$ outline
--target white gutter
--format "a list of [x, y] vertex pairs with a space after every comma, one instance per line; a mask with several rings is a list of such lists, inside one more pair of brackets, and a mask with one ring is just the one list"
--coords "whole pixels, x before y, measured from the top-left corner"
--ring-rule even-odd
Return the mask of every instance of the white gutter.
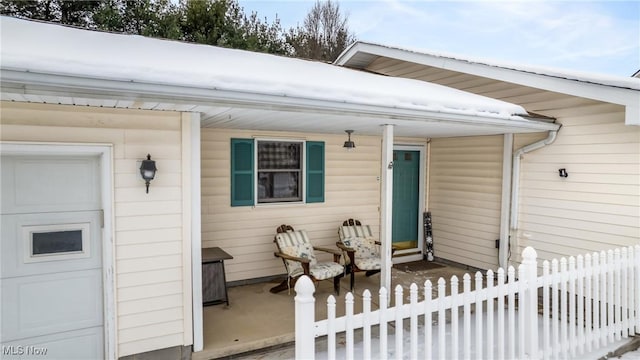
[[513, 173], [512, 177], [511, 202], [511, 220], [510, 225], [512, 230], [516, 230], [518, 226], [518, 215], [519, 205], [518, 201], [519, 195], [519, 186], [520, 170], [521, 158], [523, 154], [536, 150], [553, 143], [556, 139], [559, 129], [550, 131], [547, 138], [528, 145], [516, 150], [513, 156], [513, 165], [512, 169]]
[[81, 77], [0, 69], [0, 76], [2, 83], [2, 92], [13, 92], [21, 94], [46, 95], [58, 96], [62, 93], [72, 96], [100, 99], [128, 99], [141, 102], [167, 102], [175, 104], [187, 104], [207, 106], [225, 106], [288, 111], [301, 111], [312, 113], [361, 116], [365, 117], [424, 122], [440, 122], [470, 124], [477, 126], [507, 126], [515, 128], [546, 131], [558, 129], [556, 124], [533, 120], [521, 115], [473, 114], [427, 110], [416, 108], [402, 108], [352, 102], [341, 102], [319, 99], [227, 90], [214, 88], [202, 88], [106, 79], [96, 79]]

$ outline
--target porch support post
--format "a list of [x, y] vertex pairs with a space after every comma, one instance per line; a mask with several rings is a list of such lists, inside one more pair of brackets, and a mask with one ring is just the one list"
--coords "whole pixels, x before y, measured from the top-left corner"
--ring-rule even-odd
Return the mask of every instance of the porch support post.
[[392, 259], [391, 255], [392, 239], [392, 214], [393, 192], [393, 157], [394, 129], [393, 125], [387, 124], [384, 126], [382, 143], [381, 180], [381, 200], [380, 223], [380, 237], [382, 253], [381, 274], [381, 287], [386, 288], [389, 295], [391, 292], [391, 275]]
[[203, 351], [203, 317], [202, 294], [202, 270], [201, 251], [202, 247], [201, 240], [201, 134], [200, 130], [201, 122], [201, 118], [200, 113], [189, 113], [190, 129], [191, 159], [190, 170], [191, 202], [191, 214], [190, 218], [191, 236], [191, 273], [193, 333], [193, 352]]
[[499, 266], [504, 269], [507, 269], [508, 265], [508, 259], [510, 239], [510, 218], [511, 196], [512, 159], [513, 147], [513, 134], [504, 134], [503, 147], [502, 185], [501, 214], [499, 248], [498, 254]]

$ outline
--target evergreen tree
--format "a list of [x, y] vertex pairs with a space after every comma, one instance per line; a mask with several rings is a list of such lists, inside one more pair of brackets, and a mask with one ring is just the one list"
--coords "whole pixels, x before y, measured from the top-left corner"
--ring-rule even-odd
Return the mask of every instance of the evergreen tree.
[[83, 27], [87, 27], [91, 25], [92, 21], [92, 15], [95, 10], [100, 4], [99, 0], [82, 1], [64, 0], [3, 0], [0, 4], [0, 13], [4, 15], [54, 22]]

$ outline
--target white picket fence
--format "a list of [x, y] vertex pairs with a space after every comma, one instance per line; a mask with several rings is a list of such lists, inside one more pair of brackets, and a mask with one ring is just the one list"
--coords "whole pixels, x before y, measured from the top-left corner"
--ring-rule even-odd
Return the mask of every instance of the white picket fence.
[[[640, 246], [630, 247], [542, 263], [542, 275], [538, 276], [537, 254], [530, 246], [523, 251], [517, 279], [515, 269], [510, 266], [506, 273], [500, 268], [494, 281], [494, 272], [475, 273], [475, 289], [471, 290], [471, 275], [465, 274], [463, 278], [463, 292], [459, 293], [457, 276], [452, 276], [450, 283], [450, 295], [446, 295], [446, 281], [441, 277], [437, 283], [437, 296], [433, 297], [432, 284], [428, 279], [424, 284], [422, 301], [418, 301], [418, 285], [412, 284], [410, 288], [410, 303], [403, 304], [403, 287], [397, 286], [395, 290], [395, 307], [387, 307], [388, 293], [383, 287], [379, 291], [379, 310], [371, 310], [371, 294], [367, 289], [363, 293], [362, 313], [354, 314], [354, 296], [349, 292], [345, 298], [345, 316], [336, 317], [336, 299], [331, 295], [327, 301], [327, 320], [315, 321], [314, 285], [306, 276], [297, 282], [295, 302], [296, 359], [315, 359], [315, 339], [326, 335], [327, 358], [336, 359], [336, 335], [344, 332], [345, 346], [340, 353], [345, 359], [362, 358], [387, 358], [390, 350], [394, 358], [457, 359], [526, 359], [579, 358], [584, 354], [640, 332]], [[356, 330], [361, 331], [360, 353], [355, 353], [354, 334]], [[379, 344], [377, 349], [372, 349], [372, 328], [378, 326], [378, 335], [373, 341]], [[388, 324], [396, 329], [391, 345], [388, 340]], [[437, 314], [437, 324], [433, 325], [434, 313]], [[419, 320], [430, 326], [419, 325]]]

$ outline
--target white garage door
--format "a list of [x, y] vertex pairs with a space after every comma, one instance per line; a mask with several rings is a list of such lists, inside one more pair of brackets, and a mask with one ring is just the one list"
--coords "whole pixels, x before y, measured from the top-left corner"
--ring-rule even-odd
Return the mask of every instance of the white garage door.
[[1, 320], [0, 342], [2, 346], [2, 358], [75, 359], [100, 359], [104, 357], [102, 258], [101, 224], [102, 220], [100, 185], [100, 162], [98, 157], [65, 156], [31, 156], [7, 155], [0, 158], [1, 190], [1, 240], [0, 244]]

